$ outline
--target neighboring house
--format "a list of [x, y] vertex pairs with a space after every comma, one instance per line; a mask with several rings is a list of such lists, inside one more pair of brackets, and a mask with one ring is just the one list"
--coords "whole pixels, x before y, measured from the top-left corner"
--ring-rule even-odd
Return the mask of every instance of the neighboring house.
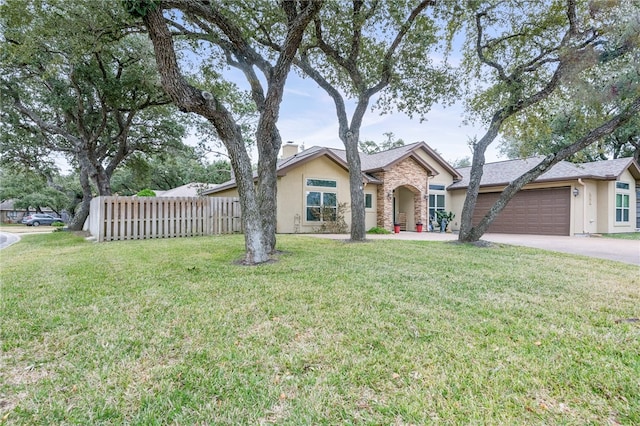
[[202, 195], [204, 191], [212, 190], [219, 185], [214, 184], [202, 183], [190, 183], [178, 187], [167, 190], [154, 190], [157, 197], [197, 197]]
[[26, 211], [25, 209], [15, 209], [13, 200], [5, 200], [0, 203], [0, 223], [17, 223], [21, 221]]
[[[36, 212], [36, 208], [30, 208], [29, 210], [21, 208], [15, 208], [13, 200], [5, 200], [0, 203], [0, 223], [20, 223], [25, 215]], [[42, 213], [51, 214], [55, 213], [50, 209], [44, 208], [40, 210]]]
[[[640, 181], [640, 170], [637, 163], [628, 158], [576, 165], [568, 162], [561, 162], [520, 191], [490, 227], [490, 232], [569, 235], [588, 233], [631, 232], [638, 226], [640, 203], [635, 187]], [[454, 231], [458, 229], [469, 176], [469, 168], [455, 169], [423, 141], [371, 155], [361, 153], [361, 165], [367, 229], [376, 226], [392, 229], [394, 223], [399, 223], [402, 230], [415, 230], [417, 223], [427, 224], [437, 210], [453, 211], [456, 215], [451, 225]], [[277, 163], [278, 196], [277, 233], [305, 233], [317, 231], [323, 220], [331, 220], [341, 203], [350, 204], [348, 168], [345, 151], [331, 148], [315, 147], [299, 152], [297, 144], [290, 143], [283, 145], [283, 158]], [[538, 163], [540, 158], [505, 161], [485, 165], [474, 223], [486, 212], [489, 206], [506, 184]], [[236, 182], [232, 180], [202, 193], [211, 196], [237, 196]], [[350, 225], [350, 211], [346, 210], [344, 218]]]

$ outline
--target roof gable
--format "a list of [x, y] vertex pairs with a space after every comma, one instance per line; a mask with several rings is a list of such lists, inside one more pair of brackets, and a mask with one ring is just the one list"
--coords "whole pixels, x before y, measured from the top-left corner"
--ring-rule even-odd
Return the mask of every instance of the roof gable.
[[[430, 157], [453, 176], [454, 181], [462, 178], [459, 172], [450, 165], [436, 152], [423, 141], [372, 154], [360, 153], [362, 177], [366, 182], [379, 184], [383, 182], [369, 174], [378, 171], [388, 170], [407, 158], [412, 158], [431, 175], [437, 175], [438, 171], [428, 164], [416, 151], [422, 150]], [[348, 172], [349, 168], [344, 149], [331, 148], [314, 146], [296, 154], [278, 161], [277, 166], [277, 176], [285, 176], [288, 171], [320, 157], [325, 156]], [[203, 193], [207, 195], [236, 187], [237, 182], [233, 179]], [[257, 174], [254, 174], [254, 179], [257, 179]]]
[[278, 161], [277, 166], [277, 172], [278, 176], [282, 176], [286, 175], [287, 171], [320, 157], [324, 155], [347, 171], [349, 170], [346, 160], [329, 148], [315, 146], [307, 150], [306, 150], [287, 158]]
[[640, 168], [637, 162], [631, 157], [623, 158], [579, 164], [577, 166], [589, 174], [600, 176], [606, 179], [619, 179], [623, 172], [628, 169], [635, 179], [640, 179]]

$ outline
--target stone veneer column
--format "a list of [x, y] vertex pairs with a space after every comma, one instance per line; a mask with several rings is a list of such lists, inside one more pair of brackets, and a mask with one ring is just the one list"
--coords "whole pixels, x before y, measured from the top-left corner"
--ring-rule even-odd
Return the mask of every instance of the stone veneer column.
[[424, 197], [427, 193], [428, 172], [412, 158], [407, 158], [399, 163], [389, 170], [372, 174], [384, 183], [378, 186], [377, 201], [377, 224], [387, 229], [391, 230], [393, 226], [393, 198], [389, 201], [387, 194], [399, 187], [404, 186], [411, 188], [414, 193], [414, 216], [415, 222], [421, 221], [426, 226], [427, 222], [426, 205], [426, 201]]

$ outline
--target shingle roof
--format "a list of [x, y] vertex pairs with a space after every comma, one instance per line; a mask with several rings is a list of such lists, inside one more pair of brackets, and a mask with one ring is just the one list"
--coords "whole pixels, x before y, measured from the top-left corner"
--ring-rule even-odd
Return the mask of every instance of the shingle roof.
[[195, 197], [199, 196], [206, 191], [212, 190], [219, 185], [214, 184], [204, 183], [190, 183], [181, 186], [164, 191], [156, 191], [156, 196], [161, 197]]
[[[422, 148], [430, 154], [433, 159], [446, 169], [457, 179], [457, 171], [450, 166], [438, 153], [433, 150], [424, 142], [416, 142], [410, 144], [372, 154], [360, 153], [361, 163], [361, 168], [363, 172], [371, 172], [381, 170], [391, 166], [397, 162], [413, 154], [416, 149]], [[342, 159], [346, 164], [346, 151], [341, 149], [327, 148]]]
[[[406, 145], [393, 149], [373, 154], [360, 153], [361, 163], [361, 169], [364, 177], [368, 182], [375, 183], [383, 183], [369, 173], [376, 171], [381, 170], [411, 155], [416, 149], [421, 148], [425, 149], [438, 163], [449, 170], [457, 178], [457, 172], [424, 142], [417, 142], [412, 144]], [[314, 146], [287, 158], [277, 161], [277, 169], [280, 176], [286, 174], [286, 170], [317, 157], [326, 155], [348, 171], [348, 164], [346, 158], [346, 151], [341, 149]], [[235, 187], [237, 182], [233, 179], [215, 188], [203, 192], [204, 195], [210, 194]], [[254, 173], [254, 179], [258, 175]]]
[[[604, 178], [611, 178], [615, 179], [619, 178], [621, 174], [631, 166], [636, 166], [631, 168], [632, 172], [633, 173], [638, 171], [638, 164], [630, 157], [628, 158], [621, 158], [612, 160], [600, 161], [580, 164], [576, 166], [581, 168], [589, 174], [600, 176]], [[634, 175], [637, 179], [638, 177], [637, 173]]]
[[[616, 179], [630, 166], [634, 167], [633, 172], [639, 174], [636, 178], [640, 176], [637, 163], [630, 158], [618, 159], [578, 164], [562, 161], [553, 166], [546, 172], [538, 177], [534, 182], [569, 180], [581, 178], [599, 179], [603, 180]], [[541, 162], [545, 157], [540, 156], [523, 159], [509, 160], [485, 164], [480, 187], [506, 185]], [[450, 185], [447, 189], [460, 189], [468, 187], [471, 167], [456, 169], [462, 176], [461, 180]]]

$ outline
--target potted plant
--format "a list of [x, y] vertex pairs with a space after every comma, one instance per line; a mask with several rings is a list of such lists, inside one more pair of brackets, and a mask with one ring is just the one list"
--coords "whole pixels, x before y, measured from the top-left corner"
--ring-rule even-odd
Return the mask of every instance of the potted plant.
[[453, 219], [456, 215], [452, 212], [440, 211], [436, 211], [437, 222], [440, 224], [440, 232], [444, 232], [447, 231], [447, 228], [449, 224]]
[[421, 221], [418, 221], [416, 224], [416, 232], [420, 233], [421, 232], [423, 231], [423, 225]]
[[398, 223], [394, 223], [394, 233], [396, 233], [396, 234], [400, 232], [400, 224]]

